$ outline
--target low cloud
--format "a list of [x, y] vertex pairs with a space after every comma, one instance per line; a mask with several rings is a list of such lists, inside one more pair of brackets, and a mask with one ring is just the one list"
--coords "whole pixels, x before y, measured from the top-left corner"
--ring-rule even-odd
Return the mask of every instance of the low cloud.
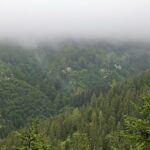
[[0, 38], [8, 38], [18, 40], [29, 40], [29, 41], [50, 39], [59, 38], [98, 38], [103, 39], [108, 38], [113, 39], [117, 39], [150, 40], [150, 32], [149, 28], [150, 22], [150, 0], [12, 0], [0, 0]]

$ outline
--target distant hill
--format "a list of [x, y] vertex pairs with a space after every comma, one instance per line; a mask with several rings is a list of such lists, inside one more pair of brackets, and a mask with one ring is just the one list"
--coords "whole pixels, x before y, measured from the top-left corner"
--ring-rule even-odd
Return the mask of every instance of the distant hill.
[[102, 94], [106, 94], [110, 88], [113, 88], [117, 83], [133, 76], [149, 68], [150, 68], [150, 56], [149, 45], [134, 43], [115, 43], [89, 42], [65, 42], [58, 45], [54, 45], [42, 44], [33, 49], [26, 48], [13, 44], [0, 44], [0, 102], [1, 130], [1, 137], [3, 137], [12, 130], [22, 127], [30, 120], [37, 117], [48, 116], [62, 112], [71, 107], [80, 107], [89, 103], [94, 92], [96, 96]]

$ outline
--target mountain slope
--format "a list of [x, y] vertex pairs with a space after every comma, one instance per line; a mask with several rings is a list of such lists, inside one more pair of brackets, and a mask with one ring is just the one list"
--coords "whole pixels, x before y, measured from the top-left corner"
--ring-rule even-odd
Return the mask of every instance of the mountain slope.
[[[65, 43], [61, 45], [55, 45], [54, 47], [45, 45], [41, 45], [34, 49], [28, 49], [17, 45], [5, 44], [0, 44], [0, 89], [1, 103], [0, 107], [2, 124], [6, 124], [2, 128], [2, 136], [3, 136], [14, 128], [18, 128], [32, 118], [41, 116], [47, 116], [61, 112], [70, 107], [80, 107], [89, 103], [92, 95], [94, 92], [96, 97], [102, 93], [106, 94], [110, 88], [114, 88], [118, 81], [122, 81], [150, 67], [150, 56], [149, 45], [140, 45], [137, 43], [114, 44], [85, 42], [81, 43], [71, 42], [73, 43]], [[112, 97], [113, 104], [116, 109], [125, 104], [118, 104]], [[109, 102], [105, 100], [103, 109], [104, 108], [106, 109]], [[122, 91], [118, 92], [122, 94]], [[103, 114], [109, 114], [107, 112]]]
[[50, 100], [49, 100], [47, 96], [37, 89], [33, 87], [24, 81], [16, 79], [11, 71], [7, 65], [5, 64], [0, 63], [0, 115], [0, 119], [2, 123], [0, 128], [1, 132], [0, 131], [0, 136], [4, 136], [6, 134], [11, 130], [15, 128], [18, 128], [22, 126], [29, 120], [39, 116], [48, 116], [53, 113], [52, 110], [52, 104]]
[[[64, 112], [58, 115], [39, 121], [38, 127], [39, 131], [43, 136], [45, 142], [51, 145], [53, 150], [63, 150], [68, 148], [71, 149], [75, 149], [75, 145], [78, 147], [85, 145], [83, 143], [88, 141], [87, 149], [90, 146], [91, 149], [100, 150], [100, 149], [109, 150], [108, 135], [112, 132], [123, 128], [122, 123], [124, 114], [129, 114], [135, 116], [137, 116], [138, 113], [133, 103], [140, 106], [143, 103], [141, 97], [146, 93], [150, 92], [150, 71], [145, 71], [144, 73], [135, 77], [118, 84], [111, 88], [109, 92], [105, 95], [101, 95], [97, 97], [94, 93], [89, 104], [80, 108], [69, 108]], [[12, 133], [8, 138], [2, 141], [0, 145], [7, 145], [7, 147], [16, 143], [15, 133]], [[10, 148], [5, 148], [8, 150]]]

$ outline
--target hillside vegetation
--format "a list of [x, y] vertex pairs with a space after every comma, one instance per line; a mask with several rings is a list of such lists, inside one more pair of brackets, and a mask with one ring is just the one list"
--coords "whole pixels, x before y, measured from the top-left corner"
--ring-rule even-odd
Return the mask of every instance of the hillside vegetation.
[[73, 150], [78, 149], [93, 150], [110, 149], [110, 139], [111, 135], [114, 131], [123, 129], [123, 115], [129, 115], [138, 116], [138, 112], [133, 103], [142, 107], [142, 96], [150, 91], [150, 73], [148, 70], [150, 67], [150, 56], [149, 45], [134, 43], [111, 44], [107, 43], [91, 43], [85, 42], [81, 43], [71, 42], [63, 42], [57, 45], [51, 46], [47, 44], [42, 44], [36, 48], [32, 49], [26, 48], [13, 44], [1, 44], [0, 47], [0, 125], [1, 149], [11, 150], [13, 145], [19, 145], [20, 143], [14, 131], [19, 130], [23, 130], [27, 127], [29, 123], [36, 119], [40, 120], [37, 129], [44, 139], [44, 143], [50, 146], [52, 150]]
[[[147, 94], [150, 90], [150, 71], [143, 72], [143, 74], [129, 80], [124, 81], [111, 88], [106, 95], [101, 95], [97, 97], [94, 93], [91, 98], [91, 102], [87, 105], [79, 108], [71, 108], [58, 115], [53, 115], [55, 116], [49, 118], [40, 120], [37, 126], [39, 132], [43, 137], [45, 145], [50, 145], [51, 149], [53, 150], [82, 149], [88, 150], [93, 149], [97, 150], [104, 149], [109, 150], [112, 145], [111, 140], [115, 141], [117, 139], [114, 135], [113, 138], [110, 135], [114, 133], [115, 131], [124, 129], [123, 122], [123, 116], [125, 115], [138, 116], [139, 111], [137, 110], [135, 106], [142, 106], [143, 102], [142, 97]], [[3, 148], [5, 144], [7, 150], [11, 149], [12, 145], [17, 145], [20, 143], [18, 139], [17, 135], [14, 131], [14, 133], [10, 134], [6, 139], [2, 140], [0, 146], [1, 144]], [[121, 149], [126, 150], [126, 146], [125, 148], [122, 142], [122, 147], [119, 143]]]

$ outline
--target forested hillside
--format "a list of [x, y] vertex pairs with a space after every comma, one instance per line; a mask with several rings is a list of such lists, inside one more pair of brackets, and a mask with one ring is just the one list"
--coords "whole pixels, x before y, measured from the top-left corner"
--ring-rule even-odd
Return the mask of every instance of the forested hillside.
[[21, 128], [26, 128], [28, 123], [29, 123], [36, 119], [40, 119], [38, 126], [38, 130], [44, 139], [44, 143], [50, 146], [52, 150], [77, 150], [88, 149], [93, 150], [110, 149], [110, 141], [109, 137], [110, 133], [123, 128], [122, 124], [124, 115], [131, 115], [135, 116], [139, 113], [134, 108], [133, 103], [140, 106], [142, 105], [142, 96], [150, 91], [150, 72], [146, 69], [150, 69], [150, 45], [143, 43], [128, 43], [90, 42], [89, 41], [75, 42], [67, 41], [59, 43], [51, 44], [42, 44], [34, 48], [23, 47], [15, 44], [0, 44], [0, 135], [1, 139], [0, 148], [11, 150], [13, 145], [18, 145], [19, 143], [15, 133], [13, 131], [18, 130]]
[[13, 74], [9, 68], [4, 64], [1, 63], [0, 70], [0, 136], [2, 137], [6, 136], [9, 131], [10, 131], [15, 128], [15, 129], [20, 127], [24, 125], [24, 123], [28, 120], [30, 120], [37, 116], [48, 116], [53, 113], [52, 103], [51, 102], [46, 95], [37, 89], [33, 87], [29, 84], [22, 80], [18, 80]]
[[[143, 102], [142, 97], [147, 94], [150, 90], [150, 71], [143, 72], [143, 74], [129, 80], [124, 81], [111, 88], [106, 95], [99, 95], [98, 97], [94, 94], [92, 95], [90, 103], [85, 106], [74, 108], [70, 108], [62, 113], [49, 118], [40, 120], [37, 127], [38, 127], [39, 132], [43, 137], [45, 145], [49, 145], [52, 150], [63, 150], [72, 149], [72, 150], [79, 149], [91, 150], [89, 149], [101, 150], [99, 149], [109, 150], [112, 145], [111, 141], [115, 140], [118, 137], [111, 136], [116, 130], [120, 130], [124, 128], [123, 125], [123, 116], [126, 115], [138, 116], [138, 111], [135, 106], [142, 106]], [[15, 132], [11, 134], [5, 139], [0, 142], [3, 148], [5, 144], [7, 150], [11, 149], [12, 145], [16, 145], [16, 146], [20, 143]], [[126, 150], [122, 142], [119, 149]]]

